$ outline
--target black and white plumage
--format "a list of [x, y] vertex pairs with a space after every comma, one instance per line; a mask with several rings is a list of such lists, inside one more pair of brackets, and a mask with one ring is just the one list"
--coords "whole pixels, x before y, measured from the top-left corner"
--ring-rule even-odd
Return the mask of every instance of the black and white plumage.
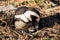
[[16, 29], [23, 29], [27, 27], [26, 25], [30, 23], [33, 24], [31, 25], [35, 27], [39, 25], [38, 24], [40, 20], [40, 15], [39, 11], [34, 8], [30, 7], [22, 7], [18, 8], [15, 12], [14, 19], [15, 20], [14, 24]]

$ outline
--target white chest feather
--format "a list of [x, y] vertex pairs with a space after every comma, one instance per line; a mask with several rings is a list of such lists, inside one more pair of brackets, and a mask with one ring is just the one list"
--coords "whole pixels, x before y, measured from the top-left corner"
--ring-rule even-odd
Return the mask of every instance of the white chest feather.
[[[21, 15], [15, 15], [15, 18], [19, 18], [22, 19], [23, 21], [28, 22], [28, 19], [31, 21], [33, 20], [31, 19], [31, 15], [33, 15], [36, 16], [37, 18], [39, 18], [39, 15], [37, 15], [38, 14], [32, 11], [27, 11], [24, 14], [21, 14]], [[29, 18], [27, 19], [27, 18]]]
[[27, 11], [23, 14], [31, 21], [32, 21], [31, 16], [32, 15], [37, 16], [35, 17], [39, 17], [39, 15], [36, 15], [38, 14], [32, 11]]
[[26, 22], [28, 22], [27, 18], [22, 14], [20, 15], [15, 15], [15, 18], [19, 18]]

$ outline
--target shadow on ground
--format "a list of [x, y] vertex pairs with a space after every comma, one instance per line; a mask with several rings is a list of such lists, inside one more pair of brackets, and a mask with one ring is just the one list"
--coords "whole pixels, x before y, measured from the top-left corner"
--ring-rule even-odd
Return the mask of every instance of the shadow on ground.
[[45, 27], [52, 27], [57, 24], [54, 23], [60, 24], [60, 14], [58, 13], [54, 15], [53, 15], [43, 18], [41, 18], [39, 23], [40, 29], [44, 28]]

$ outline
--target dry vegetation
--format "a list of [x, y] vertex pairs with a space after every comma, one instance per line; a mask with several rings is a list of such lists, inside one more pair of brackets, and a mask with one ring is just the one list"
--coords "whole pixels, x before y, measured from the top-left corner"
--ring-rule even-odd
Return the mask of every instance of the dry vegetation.
[[[9, 24], [11, 20], [10, 20], [12, 17], [5, 14], [2, 14], [2, 11], [0, 14], [0, 40], [60, 40], [60, 4], [59, 6], [55, 6], [58, 4], [55, 4], [49, 0], [0, 0], [0, 6], [6, 6], [11, 4], [16, 7], [19, 8], [17, 7], [24, 6], [28, 6], [38, 8], [38, 10], [39, 10], [41, 14], [41, 18], [39, 26], [40, 26], [39, 30], [36, 31], [38, 32], [30, 33], [32, 34], [26, 33], [23, 34], [19, 31], [21, 30], [15, 30], [10, 28], [9, 25]], [[60, 2], [59, 0], [56, 1]], [[8, 10], [8, 12], [9, 12], [9, 11]], [[8, 13], [7, 12], [7, 14], [8, 14]], [[7, 17], [8, 17], [8, 18], [7, 19]]]

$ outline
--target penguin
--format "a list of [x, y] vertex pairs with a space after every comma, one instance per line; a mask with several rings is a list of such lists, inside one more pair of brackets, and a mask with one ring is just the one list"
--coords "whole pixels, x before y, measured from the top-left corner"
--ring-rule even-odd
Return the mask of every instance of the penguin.
[[38, 28], [38, 26], [40, 19], [40, 14], [38, 10], [36, 8], [23, 6], [24, 7], [20, 7], [15, 10], [15, 13], [13, 19], [13, 25], [14, 25], [16, 29], [27, 29], [27, 25], [30, 24], [34, 27], [37, 28]]

